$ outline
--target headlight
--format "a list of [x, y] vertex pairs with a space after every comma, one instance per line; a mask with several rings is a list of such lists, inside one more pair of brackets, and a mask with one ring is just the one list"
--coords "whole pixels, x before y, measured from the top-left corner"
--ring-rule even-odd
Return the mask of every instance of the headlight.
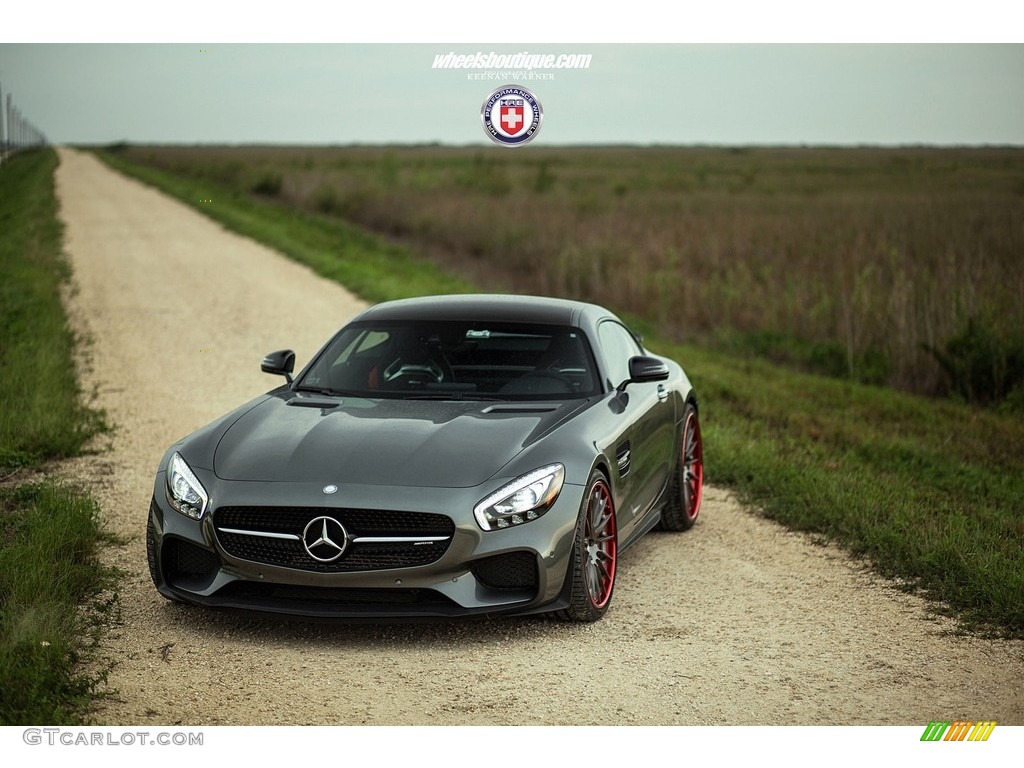
[[193, 519], [200, 519], [208, 508], [209, 500], [207, 492], [180, 454], [175, 451], [170, 460], [167, 470], [167, 500], [172, 507], [181, 513]]
[[552, 506], [562, 487], [565, 473], [563, 464], [552, 464], [518, 478], [483, 500], [473, 510], [479, 525], [485, 530], [492, 530], [506, 528], [534, 520], [541, 516]]

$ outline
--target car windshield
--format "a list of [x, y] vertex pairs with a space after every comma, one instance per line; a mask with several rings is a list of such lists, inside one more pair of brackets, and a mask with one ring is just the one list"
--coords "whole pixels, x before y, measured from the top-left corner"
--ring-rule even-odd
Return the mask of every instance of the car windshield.
[[554, 400], [597, 395], [598, 380], [591, 351], [582, 332], [572, 327], [509, 323], [408, 321], [402, 322], [356, 323], [344, 328], [296, 384], [297, 389], [350, 396], [437, 399]]

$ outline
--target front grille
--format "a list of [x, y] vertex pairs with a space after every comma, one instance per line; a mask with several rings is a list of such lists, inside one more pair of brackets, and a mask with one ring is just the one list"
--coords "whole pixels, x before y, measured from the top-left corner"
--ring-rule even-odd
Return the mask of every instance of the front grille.
[[482, 559], [473, 563], [471, 569], [474, 576], [484, 585], [493, 589], [536, 589], [538, 581], [536, 557], [528, 552], [515, 552]]
[[218, 527], [255, 530], [284, 533], [301, 531], [312, 518], [323, 515], [330, 515], [342, 523], [351, 534], [363, 536], [384, 536], [388, 535], [419, 536], [434, 535], [451, 536], [454, 532], [454, 524], [448, 516], [440, 514], [381, 510], [350, 509], [346, 508], [334, 509], [299, 507], [225, 507], [215, 511], [215, 522]]
[[[295, 507], [246, 508], [221, 508], [212, 514], [219, 543], [227, 553], [239, 559], [276, 566], [325, 573], [353, 572], [422, 566], [437, 561], [446, 553], [455, 529], [454, 523], [445, 515], [413, 512]], [[310, 556], [300, 538], [310, 520], [321, 516], [328, 516], [338, 521], [346, 529], [349, 541], [342, 556], [332, 562], [321, 562]]]
[[448, 541], [428, 542], [418, 545], [408, 542], [363, 544], [354, 541], [340, 559], [327, 563], [318, 561], [309, 556], [300, 540], [272, 539], [242, 534], [218, 531], [218, 538], [227, 553], [241, 559], [271, 565], [325, 573], [349, 572], [420, 566], [429, 564], [439, 559], [447, 549]]

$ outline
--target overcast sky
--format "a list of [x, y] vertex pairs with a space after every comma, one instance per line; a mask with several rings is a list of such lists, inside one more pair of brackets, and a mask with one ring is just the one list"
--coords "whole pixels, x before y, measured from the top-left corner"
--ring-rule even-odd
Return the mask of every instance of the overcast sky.
[[[461, 36], [458, 43], [213, 43], [202, 40], [148, 43], [84, 44], [73, 35], [28, 35], [0, 45], [0, 88], [53, 143], [158, 142], [207, 143], [406, 143], [487, 144], [480, 117], [481, 105], [495, 87], [512, 82], [529, 87], [543, 107], [543, 123], [534, 145], [630, 143], [641, 144], [1024, 144], [1024, 44], [911, 44], [535, 43], [516, 43], [510, 31], [532, 41], [544, 38], [520, 20], [479, 38]], [[435, 55], [450, 54], [589, 54], [590, 66], [582, 69], [507, 67], [433, 69]], [[128, 29], [118, 40], [154, 39]], [[233, 39], [214, 26], [202, 30], [218, 39]]]

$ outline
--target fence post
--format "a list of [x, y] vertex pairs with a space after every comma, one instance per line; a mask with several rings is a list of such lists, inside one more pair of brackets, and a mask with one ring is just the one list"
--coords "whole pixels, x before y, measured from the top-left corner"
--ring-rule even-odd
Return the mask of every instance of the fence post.
[[0, 89], [0, 165], [19, 151], [27, 148], [46, 145], [47, 141], [45, 135], [33, 124], [24, 118], [18, 108], [13, 104], [13, 93], [6, 93], [6, 101], [4, 105], [3, 93]]
[[[8, 150], [9, 134], [9, 107], [4, 108], [4, 104], [2, 88], [0, 88], [0, 165], [6, 160]], [[8, 97], [8, 105], [9, 103], [9, 95]]]

